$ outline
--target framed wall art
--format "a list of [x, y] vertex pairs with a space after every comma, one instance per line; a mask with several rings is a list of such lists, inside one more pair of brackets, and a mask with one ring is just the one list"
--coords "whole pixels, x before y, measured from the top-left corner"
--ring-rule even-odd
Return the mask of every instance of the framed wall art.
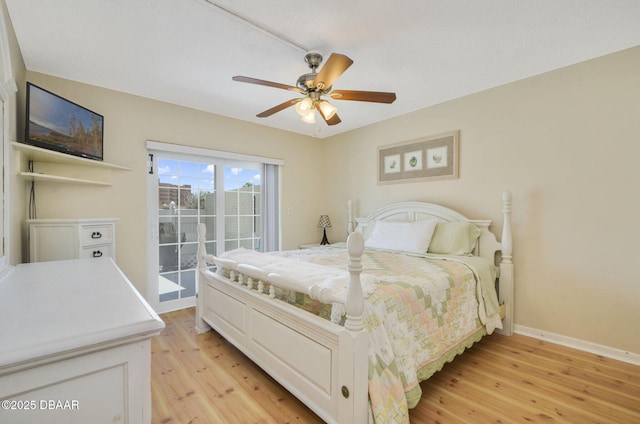
[[408, 182], [432, 180], [458, 179], [458, 165], [459, 131], [451, 132], [380, 147], [378, 149], [378, 184], [401, 182]]

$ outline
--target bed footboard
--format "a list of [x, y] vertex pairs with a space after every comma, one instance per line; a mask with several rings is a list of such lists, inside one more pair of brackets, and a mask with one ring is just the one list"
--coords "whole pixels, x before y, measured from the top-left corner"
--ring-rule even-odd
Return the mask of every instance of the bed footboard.
[[[351, 259], [349, 269], [351, 280], [344, 303], [347, 314], [347, 323], [344, 327], [332, 323], [264, 293], [259, 282], [257, 290], [240, 283], [208, 270], [207, 263], [213, 263], [214, 257], [206, 253], [204, 242], [205, 226], [201, 223], [198, 227], [199, 238], [196, 319], [197, 332], [205, 332], [211, 327], [233, 344], [323, 419], [330, 423], [366, 423], [368, 415], [368, 340], [362, 327], [363, 295], [359, 280], [361, 268], [360, 259], [363, 249], [362, 235], [357, 234], [349, 239], [348, 244]], [[266, 279], [268, 283], [286, 288], [286, 280], [277, 275], [262, 275], [253, 269], [253, 278]], [[311, 295], [322, 300], [323, 293], [319, 292]], [[252, 270], [244, 269], [251, 274]]]

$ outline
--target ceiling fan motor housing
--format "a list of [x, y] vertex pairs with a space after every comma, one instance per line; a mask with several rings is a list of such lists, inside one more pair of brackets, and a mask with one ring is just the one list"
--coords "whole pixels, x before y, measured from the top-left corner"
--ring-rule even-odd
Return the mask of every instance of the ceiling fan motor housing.
[[328, 94], [331, 90], [331, 86], [320, 89], [314, 83], [316, 78], [318, 74], [316, 73], [307, 73], [300, 76], [296, 82], [296, 86], [305, 92], [317, 92], [321, 94]]
[[315, 72], [315, 71], [323, 61], [323, 57], [320, 53], [316, 52], [310, 52], [305, 55], [305, 61], [311, 69]]
[[315, 73], [307, 73], [300, 76], [297, 81], [296, 86], [301, 89], [305, 91], [307, 91], [313, 88], [313, 83], [317, 74]]
[[327, 87], [322, 90], [318, 90], [318, 87], [315, 86], [314, 82], [317, 76], [317, 70], [322, 62], [323, 61], [323, 57], [320, 53], [316, 52], [310, 52], [305, 55], [305, 61], [308, 65], [312, 72], [304, 74], [299, 77], [297, 81], [296, 86], [306, 92], [312, 92], [317, 91], [322, 93], [320, 94], [325, 94], [330, 91], [331, 87]]

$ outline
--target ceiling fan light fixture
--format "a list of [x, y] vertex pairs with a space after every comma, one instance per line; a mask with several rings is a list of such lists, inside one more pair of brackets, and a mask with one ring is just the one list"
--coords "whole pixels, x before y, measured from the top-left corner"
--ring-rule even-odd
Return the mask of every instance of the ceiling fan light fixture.
[[305, 98], [298, 102], [295, 107], [296, 111], [299, 115], [303, 117], [308, 114], [309, 114], [310, 111], [313, 111], [313, 102], [311, 98], [309, 97], [305, 97]]
[[318, 103], [319, 107], [320, 108], [325, 119], [329, 120], [330, 119], [337, 113], [337, 108], [325, 100], [323, 100]]
[[312, 109], [301, 117], [302, 121], [306, 122], [304, 123], [314, 124], [316, 123], [315, 112], [316, 111]]

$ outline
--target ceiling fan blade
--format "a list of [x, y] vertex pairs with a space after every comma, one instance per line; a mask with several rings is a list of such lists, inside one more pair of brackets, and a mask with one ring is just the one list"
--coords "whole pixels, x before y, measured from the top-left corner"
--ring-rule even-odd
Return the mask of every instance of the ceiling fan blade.
[[318, 102], [315, 103], [315, 108], [316, 108], [323, 119], [329, 126], [338, 124], [342, 121], [336, 113], [329, 119], [326, 118]]
[[334, 116], [328, 120], [325, 120], [326, 123], [331, 126], [332, 125], [340, 124], [341, 120], [337, 114], [334, 114]]
[[313, 84], [321, 89], [327, 88], [333, 85], [336, 79], [349, 68], [353, 62], [349, 57], [341, 54], [332, 53], [331, 55], [316, 77]]
[[391, 92], [356, 91], [352, 90], [335, 90], [329, 93], [330, 97], [336, 100], [346, 100], [359, 101], [383, 103], [389, 104], [394, 102], [396, 99], [396, 94]]
[[233, 76], [232, 80], [240, 82], [248, 83], [266, 86], [288, 90], [293, 91], [300, 92], [304, 92], [300, 88], [280, 83], [263, 80], [253, 78], [244, 76]]
[[260, 117], [262, 117], [261, 118], [270, 116], [276, 113], [289, 107], [294, 105], [300, 101], [302, 99], [292, 99], [271, 108], [255, 116]]

